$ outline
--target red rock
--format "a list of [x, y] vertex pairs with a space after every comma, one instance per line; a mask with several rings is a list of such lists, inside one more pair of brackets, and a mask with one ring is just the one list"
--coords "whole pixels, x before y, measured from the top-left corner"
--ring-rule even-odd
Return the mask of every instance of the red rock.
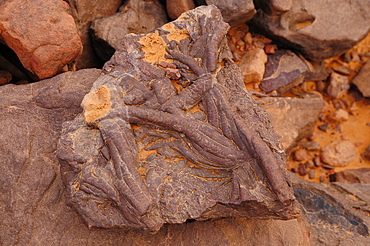
[[0, 29], [1, 37], [5, 42], [17, 55], [25, 68], [34, 74], [40, 79], [50, 77], [56, 74], [58, 70], [66, 64], [75, 59], [82, 52], [82, 44], [79, 36], [77, 32], [75, 23], [71, 15], [68, 14], [68, 4], [61, 0], [51, 0], [47, 1], [37, 0], [15, 0], [13, 1], [8, 1], [0, 7]]

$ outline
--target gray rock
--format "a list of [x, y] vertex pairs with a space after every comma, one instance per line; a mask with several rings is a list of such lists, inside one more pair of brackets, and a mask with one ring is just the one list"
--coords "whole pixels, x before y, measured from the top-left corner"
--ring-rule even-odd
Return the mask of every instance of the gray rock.
[[258, 104], [262, 105], [269, 115], [276, 131], [280, 137], [279, 139], [283, 146], [283, 147], [287, 154], [294, 147], [304, 138], [311, 136], [324, 103], [323, 98], [317, 94], [305, 94], [301, 98], [281, 97], [268, 97], [257, 99]]
[[146, 33], [163, 25], [167, 22], [167, 17], [163, 6], [157, 1], [129, 0], [124, 7], [129, 6], [131, 7], [121, 8], [122, 11], [108, 17], [94, 20], [90, 26], [93, 39], [94, 48], [98, 55], [104, 62], [108, 61], [115, 51], [121, 47], [121, 43], [125, 35], [132, 33], [139, 34]]
[[292, 52], [288, 50], [278, 50], [277, 52], [268, 56], [268, 61], [266, 65], [266, 70], [262, 81], [259, 87], [265, 92], [269, 92], [276, 91], [278, 96], [288, 91], [292, 88], [300, 84], [304, 81], [305, 74], [308, 69], [306, 64], [296, 55]]
[[243, 23], [249, 20], [253, 17], [256, 12], [254, 5], [253, 0], [205, 0], [205, 2], [209, 5], [213, 4], [217, 6], [220, 10], [224, 19], [224, 21], [228, 22], [231, 26], [235, 26], [239, 24]]
[[370, 18], [370, 5], [368, 1], [354, 0], [347, 0], [338, 2], [334, 1], [304, 0], [300, 1], [272, 1], [264, 0], [257, 3], [256, 7], [258, 10], [253, 19], [253, 24], [265, 32], [266, 35], [283, 45], [299, 51], [308, 58], [316, 60], [320, 60], [339, 55], [349, 49], [364, 38], [367, 34], [369, 30]]
[[354, 145], [350, 142], [348, 141], [335, 141], [322, 148], [320, 153], [321, 159], [324, 162], [334, 167], [342, 167], [347, 165], [356, 158], [356, 149]]
[[101, 0], [66, 0], [70, 7], [71, 14], [75, 20], [78, 31], [82, 41], [83, 46], [83, 50], [81, 56], [75, 60], [75, 65], [77, 69], [96, 67], [101, 67], [103, 63], [99, 59], [94, 50], [91, 39], [89, 33], [89, 29], [90, 25], [93, 20], [105, 17], [112, 15], [117, 12], [118, 8], [122, 4], [122, 0], [113, 0], [109, 1]]
[[365, 64], [361, 69], [359, 73], [353, 78], [352, 83], [355, 84], [360, 91], [364, 97], [370, 97], [370, 82], [369, 78], [370, 74], [370, 63], [369, 61], [365, 63]]

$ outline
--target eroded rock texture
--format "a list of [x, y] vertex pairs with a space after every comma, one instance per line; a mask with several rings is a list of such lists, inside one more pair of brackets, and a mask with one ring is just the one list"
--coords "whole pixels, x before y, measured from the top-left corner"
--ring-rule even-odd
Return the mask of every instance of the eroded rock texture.
[[79, 212], [90, 228], [102, 227], [137, 228], [157, 232], [164, 223], [182, 223], [189, 219], [201, 220], [229, 216], [290, 219], [298, 214], [292, 189], [286, 179], [284, 154], [277, 137], [265, 112], [259, 108], [244, 87], [241, 71], [232, 61], [225, 37], [229, 26], [222, 21], [221, 13], [213, 6], [205, 6], [185, 13], [179, 19], [145, 35], [129, 35], [124, 39], [122, 47], [105, 65], [102, 73], [82, 102], [84, 112], [71, 121], [65, 123], [58, 148], [58, 156], [61, 161], [61, 169], [70, 205]]

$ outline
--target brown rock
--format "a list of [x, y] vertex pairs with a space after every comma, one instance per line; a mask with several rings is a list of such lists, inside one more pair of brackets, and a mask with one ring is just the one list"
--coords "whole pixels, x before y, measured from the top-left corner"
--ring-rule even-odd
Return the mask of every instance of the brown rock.
[[292, 88], [298, 85], [303, 82], [305, 74], [308, 69], [305, 63], [296, 55], [292, 52], [287, 50], [278, 50], [277, 52], [268, 56], [268, 61], [266, 65], [266, 71], [261, 82], [260, 87], [264, 92], [269, 92], [276, 91], [278, 96], [288, 91]]
[[181, 14], [185, 12], [194, 8], [195, 8], [195, 5], [193, 0], [173, 0], [169, 1], [166, 1], [166, 5], [167, 13], [171, 20], [177, 19]]
[[305, 176], [307, 173], [307, 168], [305, 164], [301, 163], [299, 163], [298, 168], [298, 174], [302, 176]]
[[303, 161], [307, 158], [307, 154], [305, 150], [303, 149], [300, 149], [296, 150], [293, 154], [293, 159], [296, 161]]
[[241, 69], [244, 76], [244, 82], [247, 83], [258, 83], [262, 81], [264, 73], [265, 73], [265, 65], [267, 61], [267, 56], [263, 49], [259, 48], [254, 49], [247, 52], [243, 55], [239, 64], [239, 66]]
[[76, 58], [82, 52], [82, 44], [73, 19], [68, 13], [68, 4], [61, 0], [52, 0], [48, 1], [36, 0], [16, 0], [12, 1], [8, 1], [4, 4], [0, 6], [0, 31], [2, 38], [5, 42], [17, 55], [26, 69], [37, 76], [40, 79], [50, 77], [56, 74], [59, 69]]
[[349, 82], [347, 77], [334, 72], [332, 73], [331, 74], [329, 80], [329, 84], [326, 91], [329, 96], [335, 98], [337, 98], [344, 94], [350, 87]]
[[348, 164], [356, 158], [356, 152], [355, 147], [351, 142], [347, 141], [335, 141], [325, 147], [321, 149], [321, 160], [331, 166], [336, 167], [340, 167], [348, 165]]
[[123, 0], [108, 0], [110, 1], [102, 0], [64, 0], [70, 4], [70, 10], [72, 15], [75, 20], [78, 32], [81, 38], [83, 46], [83, 50], [81, 55], [76, 59], [75, 64], [77, 69], [96, 67], [101, 67], [103, 64], [98, 57], [94, 50], [92, 42], [90, 37], [89, 30], [91, 22], [96, 19], [106, 17], [112, 15], [117, 12], [118, 8], [122, 4]]
[[367, 160], [370, 160], [370, 145], [368, 145], [364, 152], [362, 154], [363, 158]]
[[335, 181], [337, 182], [356, 183], [370, 183], [370, 168], [361, 168], [359, 169], [349, 169], [338, 172], [335, 175]]
[[321, 146], [320, 146], [319, 142], [315, 141], [302, 141], [301, 143], [300, 141], [300, 146], [304, 147], [306, 149], [311, 151], [315, 151], [319, 150]]
[[12, 74], [7, 71], [3, 70], [0, 70], [0, 85], [8, 84], [12, 79]]
[[360, 91], [364, 97], [370, 97], [370, 83], [369, 79], [370, 75], [370, 62], [368, 61], [361, 69], [359, 73], [353, 78], [352, 83], [355, 84]]
[[329, 115], [329, 120], [340, 123], [340, 122], [347, 121], [349, 117], [349, 115], [347, 111], [343, 109], [340, 109], [336, 111]]

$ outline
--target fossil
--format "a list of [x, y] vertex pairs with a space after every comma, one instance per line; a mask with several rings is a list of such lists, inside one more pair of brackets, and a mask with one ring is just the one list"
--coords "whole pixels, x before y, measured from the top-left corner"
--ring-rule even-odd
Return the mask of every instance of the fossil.
[[62, 136], [58, 145], [58, 156], [60, 160], [63, 179], [70, 205], [77, 210], [89, 227], [117, 228], [137, 228], [156, 232], [165, 223], [181, 223], [189, 219], [201, 220], [229, 216], [244, 216], [258, 218], [288, 219], [297, 217], [299, 211], [296, 206], [293, 191], [285, 175], [285, 157], [277, 137], [265, 112], [257, 106], [249, 92], [245, 89], [240, 69], [232, 62], [226, 39], [228, 24], [224, 23], [218, 9], [213, 6], [203, 6], [187, 12], [175, 21], [145, 35], [129, 35], [122, 41], [122, 46], [104, 67], [102, 73], [82, 102], [83, 112], [72, 121], [64, 123]]

